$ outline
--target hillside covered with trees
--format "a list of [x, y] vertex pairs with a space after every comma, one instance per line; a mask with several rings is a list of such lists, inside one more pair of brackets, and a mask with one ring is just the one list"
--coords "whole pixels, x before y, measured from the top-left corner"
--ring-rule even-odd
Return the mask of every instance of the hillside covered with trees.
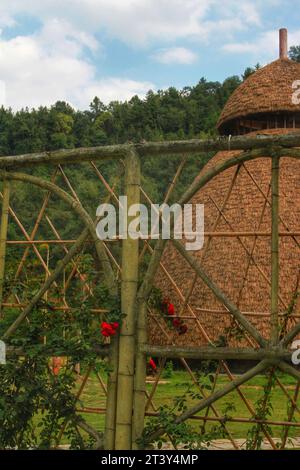
[[211, 135], [215, 134], [215, 125], [220, 112], [229, 96], [240, 83], [239, 77], [234, 76], [227, 79], [222, 83], [206, 81], [203, 77], [195, 87], [186, 87], [181, 90], [173, 88], [163, 91], [149, 91], [144, 100], [135, 95], [129, 102], [119, 102], [115, 101], [105, 105], [101, 102], [101, 98], [95, 97], [88, 110], [84, 111], [75, 110], [65, 102], [58, 102], [49, 108], [43, 107], [31, 110], [24, 109], [14, 113], [9, 109], [0, 108], [0, 155], [8, 155], [83, 146], [95, 146], [132, 141], [137, 142], [143, 139], [147, 140], [182, 139]]

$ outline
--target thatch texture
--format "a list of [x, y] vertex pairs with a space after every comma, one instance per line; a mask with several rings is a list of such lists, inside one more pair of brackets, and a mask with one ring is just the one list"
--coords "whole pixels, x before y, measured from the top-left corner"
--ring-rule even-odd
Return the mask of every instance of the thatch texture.
[[296, 105], [292, 103], [292, 96], [295, 90], [292, 89], [293, 82], [300, 79], [300, 63], [295, 62], [288, 59], [279, 59], [260, 69], [255, 74], [251, 75], [236, 89], [227, 102], [224, 108], [217, 125], [218, 129], [222, 132], [224, 125], [234, 119], [240, 118], [251, 115], [256, 115], [260, 113], [288, 112], [293, 113], [300, 111], [300, 104]]
[[[257, 328], [267, 338], [269, 334], [270, 311], [271, 239], [265, 236], [245, 236], [241, 237], [206, 237], [203, 250], [193, 253], [201, 263], [206, 272]], [[221, 335], [227, 337], [229, 345], [250, 345], [245, 340], [229, 336], [233, 331], [232, 317], [224, 312], [225, 308], [215, 298], [212, 292], [198, 278], [193, 286], [194, 274], [188, 265], [169, 242], [162, 259], [163, 268], [157, 273], [156, 284], [175, 305], [179, 315], [196, 318], [184, 320], [188, 327], [188, 332], [180, 337], [176, 331], [167, 326], [165, 321], [160, 317], [150, 318], [149, 325], [149, 342], [156, 344], [171, 344], [200, 346], [208, 343], [208, 337], [213, 341], [220, 340]], [[266, 158], [248, 162], [239, 168], [231, 168], [216, 177], [197, 193], [191, 202], [205, 204], [205, 232], [271, 232], [270, 184], [271, 178], [271, 160]], [[280, 217], [279, 230], [282, 232], [299, 230], [300, 210], [300, 161], [290, 158], [282, 158], [280, 166]], [[288, 312], [295, 292], [298, 288], [300, 261], [300, 237], [289, 237], [280, 237], [280, 313]], [[231, 157], [239, 152], [219, 152], [200, 173], [206, 172], [213, 165]], [[300, 298], [292, 311], [300, 316]], [[277, 129], [263, 132], [266, 133], [280, 133], [289, 131]], [[188, 306], [184, 306], [182, 296], [189, 296]], [[288, 321], [288, 330], [295, 321], [295, 318]]]

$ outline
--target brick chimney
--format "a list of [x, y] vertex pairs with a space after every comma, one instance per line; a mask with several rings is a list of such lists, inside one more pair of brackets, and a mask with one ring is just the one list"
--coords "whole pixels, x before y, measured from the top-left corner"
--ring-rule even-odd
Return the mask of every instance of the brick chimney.
[[279, 49], [280, 59], [287, 59], [288, 57], [288, 32], [286, 28], [283, 28], [279, 30]]

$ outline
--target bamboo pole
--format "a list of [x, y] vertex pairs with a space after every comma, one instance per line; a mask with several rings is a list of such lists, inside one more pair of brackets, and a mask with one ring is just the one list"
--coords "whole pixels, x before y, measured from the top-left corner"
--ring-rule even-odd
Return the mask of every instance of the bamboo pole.
[[[72, 356], [73, 354], [72, 352], [64, 350], [63, 348], [57, 349], [49, 348], [45, 345], [44, 351], [41, 351], [41, 355], [53, 357], [54, 356]], [[95, 345], [88, 351], [95, 354], [99, 357], [105, 357], [109, 356], [109, 352], [110, 348], [106, 345]], [[13, 356], [18, 356], [23, 357], [27, 355], [26, 351], [21, 347], [7, 346], [6, 350], [6, 354], [8, 357]]]
[[139, 303], [136, 337], [137, 338], [136, 359], [136, 363], [134, 385], [134, 402], [133, 419], [132, 442], [132, 449], [139, 449], [138, 439], [141, 438], [144, 427], [144, 422], [146, 399], [146, 379], [147, 357], [143, 352], [142, 348], [146, 344], [147, 338], [147, 305], [144, 301], [141, 306]]
[[[88, 380], [94, 365], [93, 364], [89, 364], [87, 370], [85, 374], [78, 390], [74, 398], [75, 398], [74, 404], [76, 404], [80, 398], [81, 395]], [[58, 434], [55, 438], [56, 443], [55, 447], [56, 449], [59, 445], [62, 437], [69, 421], [69, 420], [68, 416], [64, 421], [60, 430]]]
[[[277, 384], [280, 388], [291, 404], [292, 407], [294, 407], [294, 411], [296, 411], [299, 413], [300, 413], [300, 409], [297, 403], [298, 400], [297, 395], [299, 393], [300, 389], [299, 387], [298, 389], [298, 383], [300, 388], [300, 384], [299, 380], [296, 385], [296, 387], [294, 391], [295, 394], [294, 397], [291, 396], [285, 385], [283, 385], [279, 378], [278, 378], [275, 373], [275, 380]], [[293, 419], [291, 418], [292, 419], [288, 421], [290, 421]]]
[[49, 288], [56, 280], [63, 270], [66, 265], [81, 248], [86, 239], [89, 235], [93, 238], [98, 258], [102, 267], [106, 283], [109, 289], [115, 288], [115, 279], [111, 264], [108, 257], [102, 240], [97, 238], [95, 230], [95, 226], [92, 220], [80, 203], [60, 188], [54, 184], [37, 177], [30, 175], [18, 173], [10, 173], [2, 172], [2, 177], [12, 180], [17, 180], [34, 184], [42, 188], [53, 192], [67, 203], [80, 217], [84, 222], [86, 227], [76, 242], [62, 261], [58, 263], [56, 268], [37, 294], [33, 298], [29, 304], [4, 334], [3, 339], [7, 339], [11, 335], [27, 316], [35, 305]]
[[197, 348], [178, 346], [161, 346], [155, 345], [143, 344], [139, 346], [140, 352], [154, 357], [173, 358], [177, 359], [183, 357], [186, 359], [217, 360], [227, 359], [238, 360], [253, 360], [274, 359], [291, 360], [291, 351], [279, 349], [263, 349], [265, 348], [257, 349], [249, 348], [227, 347], [222, 347], [204, 346]]
[[[135, 218], [127, 215], [127, 238], [124, 239], [122, 245], [122, 271], [121, 296], [122, 312], [125, 316], [122, 322], [119, 343], [119, 361], [118, 374], [117, 397], [116, 429], [115, 444], [115, 450], [130, 450], [132, 446], [132, 422], [133, 400], [134, 376], [135, 348], [136, 298], [138, 282], [139, 240], [132, 239], [128, 232], [130, 222]], [[126, 156], [125, 167], [125, 193], [127, 197], [128, 206], [139, 203], [140, 199], [140, 163], [138, 155], [132, 151]]]
[[72, 257], [76, 255], [80, 250], [88, 233], [88, 228], [81, 234], [76, 243], [72, 246], [68, 253], [57, 265], [55, 269], [41, 288], [34, 296], [29, 303], [12, 324], [6, 331], [3, 336], [2, 340], [7, 340], [15, 331], [23, 321], [29, 314], [34, 307], [43, 297], [46, 292], [60, 275], [63, 271], [67, 264], [71, 261]]
[[[119, 334], [111, 339], [108, 364], [109, 364], [109, 371], [107, 381], [105, 426], [104, 441], [104, 448], [107, 450], [114, 449], [115, 443], [116, 410], [117, 404], [117, 387], [118, 369], [119, 347]], [[94, 163], [90, 162], [100, 180], [104, 185], [109, 194], [105, 202], [109, 202], [112, 197], [116, 200], [116, 198], [114, 190], [116, 182], [123, 174], [122, 170], [115, 180], [113, 187], [108, 184]], [[113, 260], [115, 262], [114, 257]]]
[[[183, 357], [180, 357], [179, 359], [185, 369], [191, 378], [192, 381], [195, 386], [199, 391], [204, 398], [207, 398], [208, 394], [208, 393], [199, 383], [197, 379], [186, 361]], [[171, 341], [170, 335], [155, 318], [158, 327], [160, 328], [168, 343]], [[234, 440], [231, 435], [231, 434], [226, 427], [225, 423], [224, 425], [224, 429], [232, 443], [235, 448], [236, 446], [235, 442]], [[217, 410], [214, 406], [215, 405], [211, 405], [212, 412], [213, 412], [215, 416], [219, 416], [219, 414]], [[224, 361], [222, 366], [226, 367], [226, 363]], [[175, 346], [175, 344], [173, 340], [171, 345]], [[231, 379], [232, 381], [232, 377], [228, 377]], [[239, 391], [239, 389], [236, 390]]]
[[7, 241], [7, 235], [8, 225], [9, 211], [10, 189], [10, 182], [4, 178], [3, 183], [3, 192], [2, 211], [1, 216], [0, 239], [0, 317], [2, 317], [2, 309], [3, 291], [5, 272], [5, 264]]
[[291, 343], [294, 338], [300, 333], [300, 322], [297, 322], [297, 323], [284, 337], [280, 342], [280, 344], [284, 347], [285, 347], [290, 343]]
[[278, 157], [274, 156], [272, 159], [272, 181], [271, 185], [272, 191], [272, 205], [271, 209], [272, 219], [271, 258], [271, 335], [270, 339], [272, 344], [274, 345], [278, 342], [279, 328], [278, 304], [279, 298], [279, 168], [280, 162]]
[[[258, 190], [259, 192], [265, 200], [267, 204], [271, 207], [271, 203], [268, 196], [269, 194], [269, 190], [267, 195], [265, 193], [260, 186], [256, 180], [253, 175], [249, 170], [246, 165], [243, 165], [243, 167]], [[290, 228], [281, 215], [279, 213], [279, 220], [281, 224], [286, 230], [287, 232], [291, 232]], [[296, 236], [298, 235], [292, 235], [292, 237], [297, 247], [300, 248], [300, 244], [297, 239]]]
[[[267, 360], [262, 361], [254, 367], [227, 384], [222, 388], [218, 390], [212, 394], [208, 397], [203, 399], [197, 404], [193, 407], [185, 411], [174, 420], [174, 424], [179, 424], [185, 421], [212, 404], [216, 401], [228, 394], [234, 390], [239, 386], [250, 380], [250, 379], [263, 372], [268, 368], [270, 364]], [[148, 442], [152, 442], [156, 440], [165, 433], [164, 428], [159, 428], [146, 438]]]
[[[257, 270], [268, 285], [269, 286], [271, 286], [271, 281], [267, 275], [257, 262], [250, 249], [248, 249], [247, 244], [243, 241], [241, 237], [237, 236], [237, 240], [245, 251], [246, 252], [249, 259], [249, 263], [251, 263]], [[231, 230], [232, 229], [233, 229], [232, 225], [229, 221], [224, 213], [221, 213], [221, 215], [224, 220]], [[211, 196], [210, 199], [213, 203], [217, 210], [220, 212], [220, 209], [218, 205]], [[285, 309], [287, 306], [282, 298], [279, 295], [279, 299]]]
[[[115, 429], [116, 410], [117, 388], [117, 381], [118, 359], [118, 335], [116, 335], [112, 340], [110, 344], [108, 358], [109, 371], [107, 380], [106, 401], [105, 427], [104, 438], [104, 449], [111, 450], [109, 449], [114, 449]], [[118, 295], [117, 285], [115, 283], [110, 287], [112, 295]], [[110, 193], [106, 201], [109, 202], [111, 195]], [[106, 247], [106, 249], [110, 256], [110, 252]], [[114, 258], [112, 257], [112, 258], [114, 262]], [[109, 286], [109, 282], [107, 285]]]
[[[231, 150], [241, 150], [260, 149], [266, 151], [259, 156], [267, 157], [268, 150], [272, 147], [277, 146], [280, 150], [281, 156], [289, 156], [293, 158], [300, 158], [300, 150], [295, 148], [300, 146], [300, 133], [294, 132], [286, 135], [268, 136], [241, 136], [233, 137], [229, 142], [227, 138], [221, 138], [206, 140], [197, 140], [157, 142], [148, 142], [141, 144], [129, 144], [93, 147], [89, 148], [66, 149], [13, 156], [8, 156], [0, 157], [0, 168], [19, 168], [29, 166], [35, 166], [41, 164], [49, 164], [56, 165], [70, 163], [80, 163], [93, 160], [103, 161], [116, 160], [126, 157], [129, 152], [134, 151], [142, 158], [153, 156], [161, 158], [162, 154], [177, 157], [178, 154], [185, 154], [189, 157], [201, 153]], [[252, 158], [257, 158], [253, 154]]]
[[[297, 428], [300, 427], [300, 422], [295, 422], [291, 420], [285, 421], [276, 421], [265, 419], [248, 418], [236, 417], [236, 418], [225, 416], [216, 417], [206, 416], [193, 416], [188, 419], [197, 421], [210, 422], [233, 422], [247, 424], [254, 424], [254, 423], [271, 426], [292, 426]], [[146, 416], [154, 417], [159, 416], [159, 413], [151, 412], [146, 412]], [[88, 412], [84, 409], [82, 410], [78, 410], [84, 412]], [[278, 448], [273, 449], [278, 451]]]
[[230, 312], [237, 321], [257, 342], [260, 346], [265, 347], [266, 345], [266, 341], [251, 323], [242, 315], [240, 311], [225, 295], [212, 280], [208, 277], [203, 269], [200, 265], [195, 257], [185, 250], [184, 246], [179, 240], [172, 239], [173, 244], [179, 252], [183, 257], [195, 271], [206, 285], [210, 288], [217, 298]]
[[[136, 334], [137, 340], [135, 378], [134, 383], [134, 400], [133, 423], [133, 428], [132, 445], [133, 449], [139, 449], [138, 439], [141, 438], [144, 426], [144, 422], [146, 403], [146, 396], [147, 392], [146, 387], [146, 377], [147, 359], [140, 349], [147, 342], [147, 304], [145, 296], [144, 298], [139, 298], [138, 305], [137, 331]], [[187, 157], [184, 157], [181, 162], [167, 191], [163, 202], [167, 203], [173, 191], [179, 177], [186, 162]], [[141, 193], [151, 205], [152, 202], [144, 190], [141, 187]], [[144, 249], [147, 249], [147, 243], [144, 244]]]
[[[207, 333], [202, 326], [190, 305], [187, 305], [188, 309], [194, 316], [196, 324], [204, 338], [211, 344], [212, 343]], [[255, 410], [238, 386], [237, 391], [247, 408], [254, 417], [255, 415]], [[178, 293], [180, 298], [184, 301], [184, 297], [182, 293], [162, 263], [160, 263], [163, 270]], [[197, 387], [197, 383], [192, 373], [185, 360], [181, 356], [180, 360], [190, 375], [192, 379]], [[223, 359], [222, 364], [226, 373], [231, 380], [233, 380], [233, 377], [225, 361]], [[264, 429], [263, 432], [273, 448], [276, 447], [270, 435], [266, 429]], [[167, 342], [170, 339], [166, 332], [162, 329], [163, 334], [166, 336]], [[216, 408], [215, 410], [213, 404], [211, 407], [215, 415], [218, 414]], [[231, 441], [234, 442], [227, 428], [226, 431]], [[201, 389], [201, 393], [205, 396], [205, 391]], [[158, 326], [161, 328], [160, 322], [157, 322]]]
[[[271, 281], [267, 275], [261, 267], [260, 267], [255, 258], [244, 242], [240, 237], [237, 237], [237, 240], [243, 248], [249, 258], [249, 263], [251, 263], [257, 270], [269, 286], [271, 286]], [[221, 214], [224, 220], [228, 226], [232, 229], [233, 229], [232, 225], [228, 220], [225, 214]], [[281, 303], [286, 310], [287, 306], [284, 301], [280, 295], [278, 295], [278, 297]], [[213, 203], [219, 212], [220, 210], [217, 204], [211, 196], [210, 199]], [[271, 235], [272, 237], [272, 232]]]
[[104, 450], [114, 450], [115, 446], [116, 419], [117, 405], [117, 395], [118, 373], [119, 347], [119, 335], [111, 339], [108, 358], [109, 370], [107, 382], [107, 390], [106, 409], [105, 422], [104, 445]]
[[300, 371], [298, 370], [294, 367], [285, 362], [281, 361], [280, 361], [278, 365], [279, 370], [280, 369], [284, 372], [290, 375], [299, 381], [300, 379]]
[[[203, 308], [199, 307], [195, 307], [195, 311], [196, 310], [200, 312], [208, 313], [218, 315], [231, 315], [229, 311], [225, 310], [216, 310]], [[270, 312], [255, 312], [241, 311], [241, 313], [245, 316], [256, 317], [254, 316], [269, 318], [270, 316]], [[300, 313], [294, 312], [291, 316], [291, 318], [300, 318]], [[277, 314], [281, 317], [285, 317], [286, 315], [286, 311], [282, 312], [280, 312]], [[194, 317], [186, 315], [187, 316], [182, 315], [184, 316], [180, 316], [184, 319], [189, 319], [194, 318]]]
[[[173, 280], [169, 275], [162, 263], [159, 263], [161, 267], [178, 293], [180, 297], [184, 301], [184, 305], [187, 300], [187, 298], [184, 299], [180, 291]], [[196, 323], [206, 340], [210, 342], [210, 340], [202, 326], [189, 305], [187, 304], [188, 308], [193, 314], [193, 318], [195, 319]], [[224, 206], [229, 197], [236, 178], [239, 171], [240, 165], [238, 165], [235, 174], [228, 191], [224, 204]], [[238, 387], [237, 391], [240, 395], [242, 399], [245, 403], [250, 412], [254, 415], [254, 411], [247, 400], [242, 393]], [[233, 378], [225, 362], [221, 361], [223, 366], [231, 381]], [[238, 448], [230, 433], [224, 425], [224, 429], [225, 429], [234, 447], [234, 448]], [[264, 429], [264, 432], [270, 443], [273, 448], [275, 448], [275, 446], [267, 432]], [[191, 375], [191, 376], [194, 381], [191, 371], [187, 365], [183, 358], [179, 359], [183, 362], [183, 364]], [[214, 230], [217, 226], [218, 221], [220, 217], [220, 214], [216, 220], [214, 225], [212, 229]], [[212, 410], [217, 416], [217, 412], [212, 404]], [[150, 198], [144, 193], [147, 200], [151, 203]], [[197, 278], [197, 273], [196, 275], [193, 282], [195, 282]], [[145, 241], [146, 246], [150, 248], [150, 246]], [[210, 241], [209, 239], [208, 244], [209, 246]], [[202, 257], [205, 255], [203, 253]]]
[[[245, 424], [249, 425], [254, 423], [278, 426], [296, 427], [296, 428], [300, 427], [300, 423], [292, 421], [276, 421], [265, 419], [261, 419], [237, 417], [235, 418], [226, 416], [214, 417], [204, 415], [206, 416], [193, 416], [189, 418], [190, 420], [208, 422], [229, 422]], [[85, 408], [78, 408], [75, 410], [79, 413], [94, 414], [104, 414], [106, 409], [100, 408], [83, 407]], [[155, 417], [159, 416], [159, 413], [155, 412], [146, 412], [145, 415], [151, 417]]]
[[[109, 370], [107, 382], [107, 393], [105, 423], [104, 448], [107, 450], [112, 450], [115, 446], [116, 411], [117, 403], [117, 388], [118, 370], [119, 348], [119, 333], [111, 339], [108, 364], [109, 364]], [[118, 199], [115, 193], [114, 188], [109, 185], [94, 163], [95, 162], [91, 162], [91, 165], [95, 171], [98, 177], [105, 187], [109, 194], [106, 200], [108, 202], [112, 197], [118, 204]], [[122, 170], [117, 179], [119, 180], [121, 175], [124, 175]], [[112, 256], [113, 262], [115, 262], [115, 260]], [[117, 270], [119, 267], [117, 263]]]
[[[300, 381], [298, 381], [294, 392], [294, 396], [292, 399], [289, 394], [287, 394], [289, 399], [291, 402], [291, 406], [288, 412], [287, 420], [289, 424], [290, 423], [293, 422], [295, 412], [296, 408], [299, 414], [299, 409], [297, 405], [298, 395], [299, 397], [300, 385]], [[281, 447], [279, 449], [284, 450], [289, 434], [289, 425], [286, 425], [286, 426], [283, 433]], [[300, 423], [298, 423], [299, 425], [300, 427]]]
[[[30, 245], [51, 244], [55, 245], [66, 244], [72, 244], [76, 242], [76, 239], [71, 239], [67, 240], [61, 239], [54, 240], [56, 239], [46, 239], [44, 240], [41, 239], [37, 240], [8, 240], [7, 243], [9, 245]], [[94, 243], [94, 241], [90, 240], [86, 240], [86, 243]]]
[[[51, 193], [52, 192], [48, 191], [44, 198], [41, 208], [39, 212], [33, 228], [29, 236], [29, 240], [25, 241], [29, 243], [35, 238], [37, 232], [40, 225], [40, 223], [44, 214], [50, 198], [51, 197]], [[15, 280], [18, 279], [22, 270], [26, 260], [30, 251], [30, 247], [26, 247], [24, 251], [23, 255], [16, 271], [15, 278]], [[57, 176], [57, 172], [58, 170], [56, 167], [51, 178], [51, 182], [54, 183]]]
[[[212, 343], [209, 337], [199, 321], [190, 305], [186, 305], [188, 306], [190, 312], [194, 315], [195, 322], [203, 336], [209, 343]], [[245, 404], [247, 408], [254, 417], [255, 411], [252, 406], [239, 388], [237, 388], [237, 392], [240, 396]], [[184, 297], [176, 284], [169, 275], [165, 268], [161, 262], [161, 267], [169, 278], [174, 287], [178, 293], [181, 299], [184, 300]], [[192, 373], [185, 360], [181, 356], [180, 360], [190, 375], [192, 379], [196, 386], [198, 385]], [[222, 365], [226, 373], [231, 380], [233, 380], [233, 377], [225, 361], [222, 359]], [[272, 447], [275, 448], [275, 446], [268, 432], [265, 429], [264, 432]], [[229, 431], [224, 425], [224, 429], [225, 429], [234, 447], [237, 447]], [[219, 413], [217, 411], [212, 404], [211, 408], [216, 417]], [[165, 331], [166, 330], [161, 330], [166, 337], [167, 341], [169, 341], [169, 338]], [[205, 396], [205, 390], [201, 388], [201, 393]], [[159, 323], [158, 322], [158, 326], [161, 327]]]
[[[68, 262], [72, 260], [73, 256], [78, 253], [89, 236], [93, 239], [99, 260], [103, 269], [104, 276], [108, 287], [112, 291], [116, 288], [115, 279], [111, 264], [107, 255], [103, 242], [97, 238], [94, 223], [82, 206], [79, 201], [69, 195], [55, 184], [30, 175], [18, 173], [8, 173], [2, 172], [2, 176], [11, 179], [34, 184], [55, 194], [66, 202], [83, 220], [87, 227], [70, 250], [65, 257], [57, 266], [55, 270], [41, 289], [34, 297], [30, 303], [23, 311], [5, 333], [3, 338], [6, 339], [12, 335], [13, 333], [28, 315], [32, 309], [51, 285], [58, 277]], [[108, 408], [114, 411], [116, 399], [116, 381], [113, 375], [116, 373], [117, 355], [118, 357], [116, 339], [112, 344], [109, 360], [110, 367], [112, 371], [109, 375], [109, 380], [110, 385], [107, 400]], [[110, 428], [114, 428], [114, 416], [109, 415], [105, 425]], [[106, 433], [105, 441], [108, 446], [108, 434]]]
[[[9, 208], [9, 212], [12, 217], [13, 218], [23, 234], [28, 241], [30, 240], [30, 236], [18, 217], [17, 216], [15, 212], [10, 205]], [[33, 250], [44, 269], [46, 273], [50, 274], [50, 272], [45, 261], [44, 260], [39, 250], [36, 245], [32, 245]], [[0, 197], [3, 198], [3, 196], [1, 192], [0, 193]]]
[[[108, 450], [114, 448], [115, 432], [116, 408], [117, 392], [118, 353], [118, 335], [117, 335], [111, 339], [109, 350], [108, 361], [109, 369], [107, 381], [106, 400], [106, 407], [107, 411], [105, 419], [104, 448]], [[61, 166], [60, 165], [60, 170], [75, 199], [80, 202], [78, 197], [69, 180]], [[114, 192], [102, 177], [101, 180], [107, 190], [108, 190], [109, 194], [106, 200], [108, 202], [114, 194]], [[111, 285], [111, 293], [117, 296], [118, 292], [116, 285]], [[50, 224], [54, 230], [56, 235], [56, 230], [54, 229], [53, 224]], [[99, 171], [97, 170], [98, 175], [102, 176]], [[92, 161], [92, 166], [97, 169]]]
[[154, 248], [152, 254], [148, 267], [143, 279], [143, 282], [139, 289], [138, 295], [139, 303], [143, 300], [146, 301], [151, 291], [153, 284], [155, 275], [160, 264], [161, 259], [167, 240], [159, 239], [156, 243]]
[[[4, 179], [20, 181], [25, 183], [29, 183], [54, 193], [61, 199], [67, 203], [71, 208], [83, 221], [88, 229], [85, 230], [85, 239], [90, 235], [95, 245], [95, 247], [99, 261], [102, 267], [106, 283], [109, 289], [113, 288], [115, 285], [115, 280], [114, 273], [105, 248], [103, 241], [97, 238], [94, 222], [81, 204], [66, 192], [55, 184], [41, 178], [26, 174], [11, 172], [6, 172], [0, 171], [0, 177]], [[42, 258], [40, 262], [44, 262]], [[83, 244], [85, 240], [82, 241]]]

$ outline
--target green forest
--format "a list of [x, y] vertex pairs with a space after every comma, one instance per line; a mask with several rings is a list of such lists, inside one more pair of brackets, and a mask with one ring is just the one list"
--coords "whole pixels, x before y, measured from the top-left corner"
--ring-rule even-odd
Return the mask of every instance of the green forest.
[[[37, 109], [23, 109], [15, 113], [10, 109], [0, 108], [0, 156], [12, 155], [58, 149], [94, 146], [131, 142], [202, 138], [216, 135], [216, 123], [220, 113], [230, 95], [245, 79], [259, 68], [258, 64], [254, 67], [248, 67], [240, 77], [236, 75], [226, 78], [223, 83], [210, 81], [202, 77], [197, 85], [178, 90], [172, 86], [168, 90], [149, 91], [144, 99], [134, 96], [130, 100], [125, 102], [113, 101], [106, 105], [101, 102], [101, 97], [95, 97], [86, 111], [75, 110], [68, 103], [61, 101], [48, 108], [43, 106]], [[300, 46], [292, 46], [289, 53], [290, 58], [300, 62]]]
[[0, 149], [1, 155], [11, 155], [63, 148], [71, 148], [113, 144], [117, 143], [138, 142], [142, 140], [153, 141], [181, 139], [210, 136], [215, 134], [215, 125], [220, 112], [229, 96], [242, 81], [238, 76], [228, 77], [223, 83], [206, 81], [203, 77], [195, 87], [186, 87], [181, 90], [170, 88], [164, 91], [149, 91], [144, 100], [135, 95], [127, 102], [114, 101], [104, 106], [100, 98], [95, 97], [87, 111], [77, 111], [65, 102], [58, 102], [49, 108], [41, 107], [35, 110], [24, 109], [14, 113], [9, 109], [0, 108]]

